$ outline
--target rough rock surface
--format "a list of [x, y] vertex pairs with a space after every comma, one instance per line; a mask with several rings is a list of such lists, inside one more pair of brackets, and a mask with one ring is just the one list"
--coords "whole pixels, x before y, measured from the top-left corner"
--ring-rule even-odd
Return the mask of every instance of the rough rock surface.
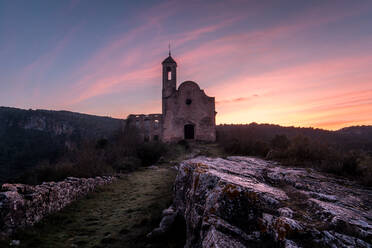
[[171, 209], [185, 218], [187, 234], [186, 248], [207, 248], [269, 247], [371, 247], [372, 233], [372, 190], [360, 186], [353, 182], [328, 176], [309, 169], [282, 167], [277, 163], [249, 157], [242, 157], [214, 158], [199, 157], [181, 162], [175, 184], [175, 198]]
[[60, 210], [68, 204], [91, 191], [98, 186], [110, 183], [114, 180], [114, 177], [78, 178], [70, 177], [60, 182], [50, 182], [35, 186], [20, 184], [3, 184], [0, 194], [0, 236], [8, 236], [18, 229], [33, 225], [47, 215]]

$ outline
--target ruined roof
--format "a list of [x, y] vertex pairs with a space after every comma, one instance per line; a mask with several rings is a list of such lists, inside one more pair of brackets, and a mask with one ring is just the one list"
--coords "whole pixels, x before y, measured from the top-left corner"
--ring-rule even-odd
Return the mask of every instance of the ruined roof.
[[162, 64], [167, 63], [172, 63], [177, 64], [173, 58], [172, 58], [170, 54], [162, 63]]

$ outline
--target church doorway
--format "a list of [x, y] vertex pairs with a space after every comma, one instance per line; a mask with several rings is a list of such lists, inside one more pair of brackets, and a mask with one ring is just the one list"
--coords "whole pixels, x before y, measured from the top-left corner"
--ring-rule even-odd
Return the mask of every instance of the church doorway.
[[188, 124], [184, 126], [184, 139], [194, 139], [194, 125]]

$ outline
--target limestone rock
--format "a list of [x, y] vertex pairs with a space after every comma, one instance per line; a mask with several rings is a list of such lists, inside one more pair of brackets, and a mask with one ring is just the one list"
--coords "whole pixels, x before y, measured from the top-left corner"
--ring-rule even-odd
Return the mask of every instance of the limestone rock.
[[152, 232], [147, 235], [148, 236], [146, 237], [151, 239], [159, 237], [167, 233], [173, 225], [175, 221], [177, 216], [177, 212], [171, 207], [169, 208], [164, 210], [162, 214], [162, 219], [158, 228], [155, 228]]
[[346, 179], [338, 179], [307, 169], [283, 167], [276, 163], [255, 158], [243, 157], [214, 158], [199, 157], [181, 162], [175, 184], [175, 195], [171, 213], [175, 212], [184, 218], [186, 223], [187, 237], [185, 248], [236, 247], [286, 247], [290, 248], [301, 247], [371, 247], [372, 233], [372, 191]]

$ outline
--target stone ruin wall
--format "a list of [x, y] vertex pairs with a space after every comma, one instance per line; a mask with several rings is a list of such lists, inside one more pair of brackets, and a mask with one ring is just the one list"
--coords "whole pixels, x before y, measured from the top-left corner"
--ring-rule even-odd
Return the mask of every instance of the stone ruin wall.
[[135, 126], [139, 131], [142, 140], [145, 141], [157, 141], [162, 139], [162, 114], [152, 114], [146, 115], [142, 114], [134, 115], [136, 114], [132, 114], [128, 116], [127, 120], [127, 124], [133, 126]]
[[49, 182], [34, 186], [19, 184], [4, 184], [1, 189], [0, 196], [0, 237], [6, 237], [14, 233], [16, 230], [31, 226], [38, 222], [44, 217], [60, 210], [72, 202], [92, 191], [98, 186], [99, 186], [111, 183], [116, 178], [112, 177], [104, 176], [103, 177], [87, 178], [75, 178], [71, 177], [59, 182]]

